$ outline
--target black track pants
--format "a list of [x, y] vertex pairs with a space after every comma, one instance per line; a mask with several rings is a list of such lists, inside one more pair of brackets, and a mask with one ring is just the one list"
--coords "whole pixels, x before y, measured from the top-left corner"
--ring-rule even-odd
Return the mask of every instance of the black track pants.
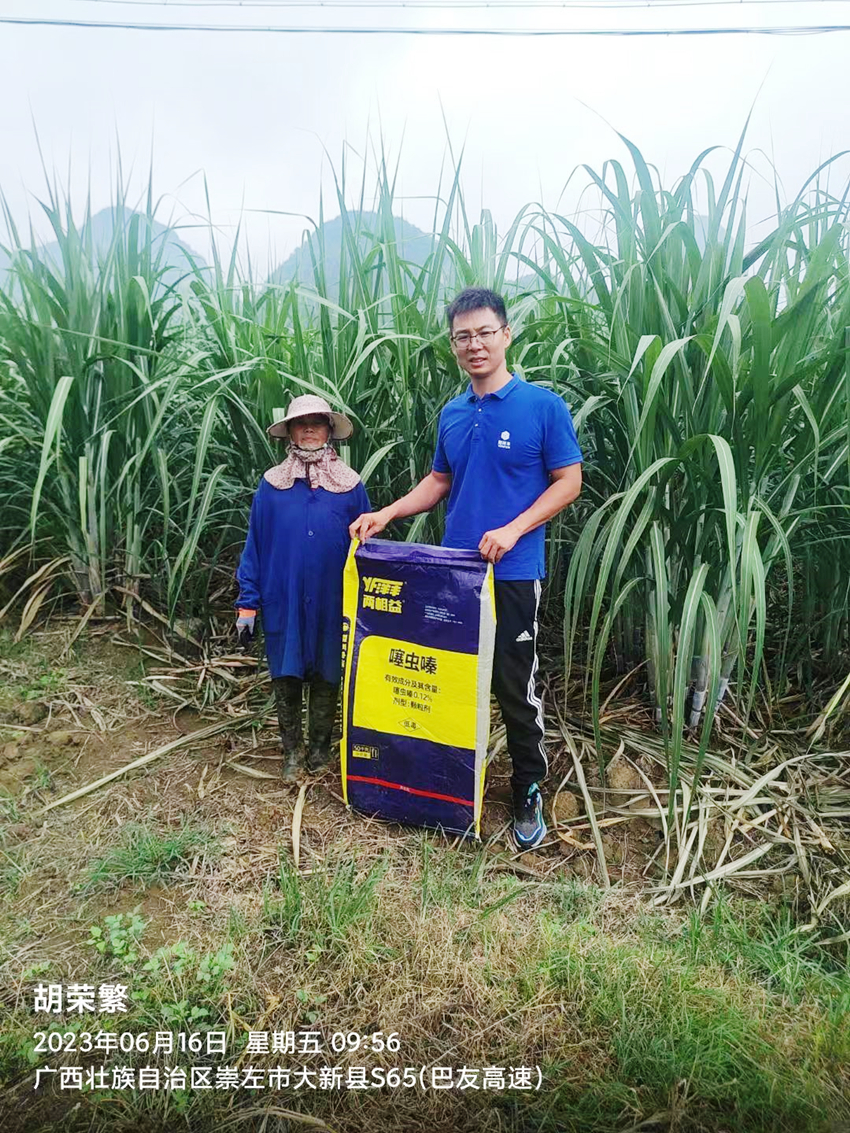
[[497, 623], [492, 688], [500, 706], [507, 733], [507, 744], [513, 767], [512, 787], [524, 787], [544, 779], [548, 768], [543, 742], [544, 732], [543, 715], [537, 656], [538, 616], [541, 584], [538, 580], [508, 581], [494, 582]]

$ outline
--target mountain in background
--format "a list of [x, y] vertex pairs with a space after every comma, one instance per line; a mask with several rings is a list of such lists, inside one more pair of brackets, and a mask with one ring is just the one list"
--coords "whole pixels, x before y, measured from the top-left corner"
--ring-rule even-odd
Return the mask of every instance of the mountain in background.
[[[394, 228], [399, 258], [421, 267], [432, 250], [433, 237], [402, 218], [394, 217]], [[323, 224], [325, 279], [329, 297], [337, 299], [339, 295], [339, 284], [343, 222], [340, 216]], [[272, 272], [268, 279], [269, 284], [285, 284], [294, 280], [308, 287], [315, 287], [315, 282], [308, 240], [306, 235], [300, 247]], [[379, 230], [380, 223], [378, 214], [371, 212], [360, 212], [359, 218], [358, 246], [363, 256], [376, 245], [373, 234]], [[314, 251], [318, 255], [319, 244], [313, 233]], [[351, 221], [356, 223], [357, 215], [351, 213]], [[350, 266], [350, 257], [346, 254], [346, 264]]]
[[[149, 220], [146, 215], [128, 210], [123, 210], [123, 222], [126, 228], [134, 216], [139, 218], [137, 247], [143, 247], [147, 239], [147, 225], [150, 229], [154, 262], [160, 256], [159, 265], [164, 271], [163, 282], [174, 283], [191, 271], [191, 259], [201, 268], [206, 266], [205, 261], [176, 235], [174, 230], [155, 220]], [[93, 214], [88, 222], [95, 256], [99, 260], [107, 254], [113, 238], [117, 211], [112, 207], [107, 207]], [[60, 245], [55, 241], [50, 241], [40, 246], [40, 254], [56, 268], [61, 268]], [[10, 255], [0, 246], [0, 287], [5, 287], [10, 263]]]
[[[401, 218], [393, 217], [399, 257], [415, 267], [422, 267], [438, 242], [438, 238]], [[324, 267], [328, 297], [335, 301], [339, 299], [340, 250], [343, 237], [343, 220], [338, 217], [323, 224], [324, 252]], [[300, 247], [272, 272], [266, 282], [279, 285], [295, 280], [309, 288], [316, 288], [308, 237], [305, 237]], [[379, 216], [373, 212], [361, 212], [360, 217], [359, 248], [364, 255], [375, 247], [375, 241], [372, 234], [379, 228]], [[539, 290], [540, 282], [535, 273], [524, 271], [517, 278], [504, 280], [502, 289], [506, 298], [513, 299], [524, 290]], [[444, 299], [449, 300], [457, 283], [454, 266], [448, 256], [443, 265]], [[312, 233], [314, 252], [319, 255], [319, 244], [316, 233]], [[358, 213], [350, 213], [350, 223], [356, 226]], [[413, 289], [413, 281], [406, 280], [409, 295]], [[304, 296], [307, 307], [313, 309], [309, 297]], [[350, 257], [346, 255], [346, 266], [350, 272]]]
[[[192, 272], [191, 261], [201, 270], [209, 268], [206, 261], [178, 236], [176, 230], [133, 210], [123, 210], [123, 220], [126, 227], [134, 216], [139, 217], [139, 245], [146, 239], [145, 226], [150, 223], [155, 252], [164, 244], [160, 266], [165, 268], [164, 282], [173, 283]], [[402, 218], [394, 217], [395, 236], [400, 258], [418, 267], [423, 265], [431, 252], [435, 238]], [[343, 221], [338, 217], [323, 224], [324, 267], [329, 297], [338, 299]], [[272, 272], [267, 282], [271, 284], [285, 284], [295, 280], [309, 288], [316, 286], [308, 242], [306, 235], [300, 247]], [[92, 215], [89, 222], [96, 257], [101, 258], [107, 253], [113, 237], [116, 209], [107, 207]], [[361, 253], [365, 255], [375, 244], [373, 234], [379, 227], [378, 213], [360, 212], [360, 232], [358, 241]], [[534, 274], [526, 272], [505, 285], [505, 293], [537, 288], [539, 282]], [[59, 243], [52, 241], [40, 246], [42, 255], [58, 268], [61, 264]], [[694, 227], [698, 247], [702, 253], [705, 247], [708, 219], [696, 214]], [[0, 288], [7, 289], [10, 257], [7, 251], [0, 245]], [[351, 223], [357, 223], [357, 213], [351, 213]], [[315, 233], [313, 246], [318, 250]], [[724, 233], [721, 228], [719, 236], [722, 241]], [[451, 271], [447, 262], [445, 272]]]

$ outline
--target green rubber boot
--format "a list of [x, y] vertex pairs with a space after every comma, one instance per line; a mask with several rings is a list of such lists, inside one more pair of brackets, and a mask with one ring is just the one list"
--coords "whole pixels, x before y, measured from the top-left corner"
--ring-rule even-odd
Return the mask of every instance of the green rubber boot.
[[302, 723], [302, 680], [291, 677], [282, 677], [272, 679], [278, 720], [283, 758], [281, 766], [281, 776], [284, 780], [293, 781], [304, 766], [304, 747]]
[[320, 679], [315, 679], [309, 685], [307, 770], [312, 773], [317, 773], [327, 769], [331, 756], [330, 746], [331, 734], [336, 716], [339, 689], [339, 685], [329, 683]]

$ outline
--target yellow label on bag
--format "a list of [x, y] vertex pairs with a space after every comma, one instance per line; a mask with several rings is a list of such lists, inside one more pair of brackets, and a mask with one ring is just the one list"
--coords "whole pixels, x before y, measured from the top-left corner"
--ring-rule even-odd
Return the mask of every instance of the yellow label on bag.
[[353, 711], [353, 727], [473, 749], [476, 741], [477, 686], [478, 655], [420, 646], [397, 639], [371, 635], [363, 638], [360, 645]]

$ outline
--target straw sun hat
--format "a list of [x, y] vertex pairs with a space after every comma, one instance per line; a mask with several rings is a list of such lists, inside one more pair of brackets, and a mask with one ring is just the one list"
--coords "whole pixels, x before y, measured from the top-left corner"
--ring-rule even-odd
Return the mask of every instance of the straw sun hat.
[[321, 414], [327, 416], [332, 424], [331, 438], [337, 440], [343, 440], [351, 436], [353, 428], [350, 420], [342, 414], [333, 411], [327, 401], [317, 395], [305, 394], [295, 398], [291, 401], [285, 417], [267, 428], [267, 433], [273, 437], [288, 437], [288, 422], [299, 417]]

